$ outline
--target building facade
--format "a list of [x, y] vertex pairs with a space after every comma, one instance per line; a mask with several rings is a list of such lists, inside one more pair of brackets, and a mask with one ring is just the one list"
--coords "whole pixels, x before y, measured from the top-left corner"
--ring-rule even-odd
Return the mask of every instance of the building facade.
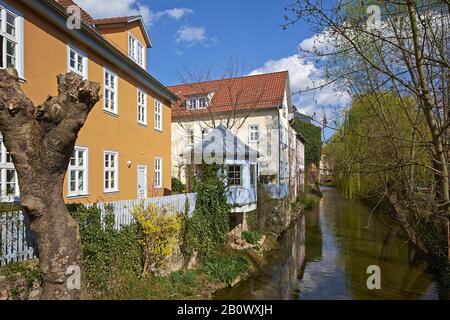
[[291, 201], [295, 201], [298, 197], [304, 190], [305, 184], [305, 145], [306, 141], [303, 136], [299, 133], [291, 126], [289, 128], [289, 164], [290, 168], [289, 189], [289, 196]]
[[[74, 72], [86, 79], [100, 83], [103, 96], [91, 112], [85, 125], [80, 131], [68, 169], [64, 187], [64, 197], [69, 202], [88, 202], [121, 200], [162, 194], [171, 188], [171, 105], [177, 98], [174, 94], [150, 75], [146, 70], [147, 49], [151, 48], [151, 42], [141, 17], [126, 17], [96, 20], [69, 0], [0, 0], [1, 27], [0, 36], [2, 47], [1, 68], [14, 67], [22, 80], [22, 88], [35, 105], [41, 104], [49, 95], [57, 95], [56, 74]], [[20, 197], [16, 175], [9, 155], [2, 144], [0, 151], [0, 189], [3, 201], [10, 201]], [[79, 12], [81, 20], [75, 20]], [[71, 22], [79, 22], [79, 27]]]
[[220, 125], [214, 129], [185, 153], [183, 155], [185, 162], [195, 166], [204, 163], [209, 163], [213, 162], [222, 164], [225, 172], [222, 172], [227, 188], [227, 200], [231, 207], [231, 213], [246, 213], [257, 209], [257, 166], [258, 152], [246, 144], [222, 125]]
[[227, 128], [241, 140], [259, 152], [258, 165], [259, 176], [265, 187], [274, 198], [286, 198], [289, 194], [290, 169], [289, 154], [289, 133], [291, 129], [289, 121], [292, 117], [291, 97], [288, 71], [250, 76], [179, 85], [169, 87], [180, 99], [172, 109], [172, 176], [179, 178], [182, 182], [186, 181], [185, 172], [185, 159], [179, 155], [199, 141], [213, 129], [221, 125]]

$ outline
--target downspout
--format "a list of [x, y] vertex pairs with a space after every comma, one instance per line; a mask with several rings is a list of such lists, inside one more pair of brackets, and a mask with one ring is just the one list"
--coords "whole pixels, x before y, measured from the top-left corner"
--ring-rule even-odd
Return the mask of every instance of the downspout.
[[279, 129], [278, 135], [279, 141], [278, 146], [279, 150], [278, 154], [279, 156], [278, 163], [279, 161], [278, 172], [278, 183], [279, 189], [281, 186], [281, 181], [280, 177], [281, 173], [281, 126], [280, 112], [278, 107], [278, 115], [277, 113], [278, 119], [278, 131]]

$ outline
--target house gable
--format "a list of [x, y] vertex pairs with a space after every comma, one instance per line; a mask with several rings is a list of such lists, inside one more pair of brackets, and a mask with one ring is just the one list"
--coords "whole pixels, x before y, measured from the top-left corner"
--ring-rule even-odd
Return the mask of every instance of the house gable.
[[143, 20], [141, 16], [129, 16], [125, 17], [121, 17], [93, 20], [92, 23], [110, 42], [124, 52], [128, 53], [128, 48], [129, 33], [137, 40], [147, 49], [152, 47], [152, 44]]

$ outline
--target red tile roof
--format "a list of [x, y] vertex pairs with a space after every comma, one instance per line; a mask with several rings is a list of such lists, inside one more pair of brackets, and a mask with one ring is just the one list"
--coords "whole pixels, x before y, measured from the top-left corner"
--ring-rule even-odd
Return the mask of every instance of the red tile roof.
[[[80, 7], [79, 7], [81, 12], [81, 20], [87, 24], [90, 25], [92, 25], [92, 21], [94, 20], [89, 14]], [[58, 3], [62, 6], [67, 9], [69, 6], [76, 5], [78, 6], [74, 1], [70, 0], [53, 0]]]
[[[180, 98], [176, 105], [172, 107], [172, 117], [181, 117], [220, 112], [239, 111], [260, 109], [278, 107], [282, 105], [288, 78], [288, 71], [282, 71], [273, 73], [216, 80], [172, 86], [167, 87]], [[186, 97], [200, 95], [206, 95], [214, 92], [213, 97], [208, 108], [197, 110], [186, 110]]]
[[140, 16], [124, 16], [120, 17], [115, 17], [107, 18], [95, 19], [93, 22], [94, 25], [113, 24], [122, 23], [127, 23], [131, 20], [138, 18]]

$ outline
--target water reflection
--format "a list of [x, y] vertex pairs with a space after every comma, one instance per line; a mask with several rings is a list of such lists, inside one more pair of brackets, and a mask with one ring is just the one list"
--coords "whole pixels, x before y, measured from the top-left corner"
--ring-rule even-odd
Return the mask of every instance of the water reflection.
[[280, 240], [280, 248], [269, 253], [267, 259], [268, 263], [260, 272], [231, 289], [227, 289], [223, 290], [216, 295], [216, 299], [294, 299], [297, 297], [298, 285], [298, 276], [300, 273], [300, 268], [304, 265], [305, 253], [305, 217], [303, 216], [297, 223], [283, 233]]
[[[344, 199], [335, 189], [326, 188], [319, 207], [309, 212], [281, 236], [279, 249], [269, 254], [267, 258], [267, 266], [254, 276], [231, 289], [224, 290], [217, 295], [217, 299], [435, 299], [446, 296], [440, 289], [432, 275], [427, 272], [427, 264], [420, 259], [417, 253], [393, 227], [387, 216], [377, 213], [372, 214], [368, 208], [362, 204]], [[381, 269], [381, 290], [369, 290], [365, 284], [369, 275], [365, 272], [370, 265], [378, 265]]]

